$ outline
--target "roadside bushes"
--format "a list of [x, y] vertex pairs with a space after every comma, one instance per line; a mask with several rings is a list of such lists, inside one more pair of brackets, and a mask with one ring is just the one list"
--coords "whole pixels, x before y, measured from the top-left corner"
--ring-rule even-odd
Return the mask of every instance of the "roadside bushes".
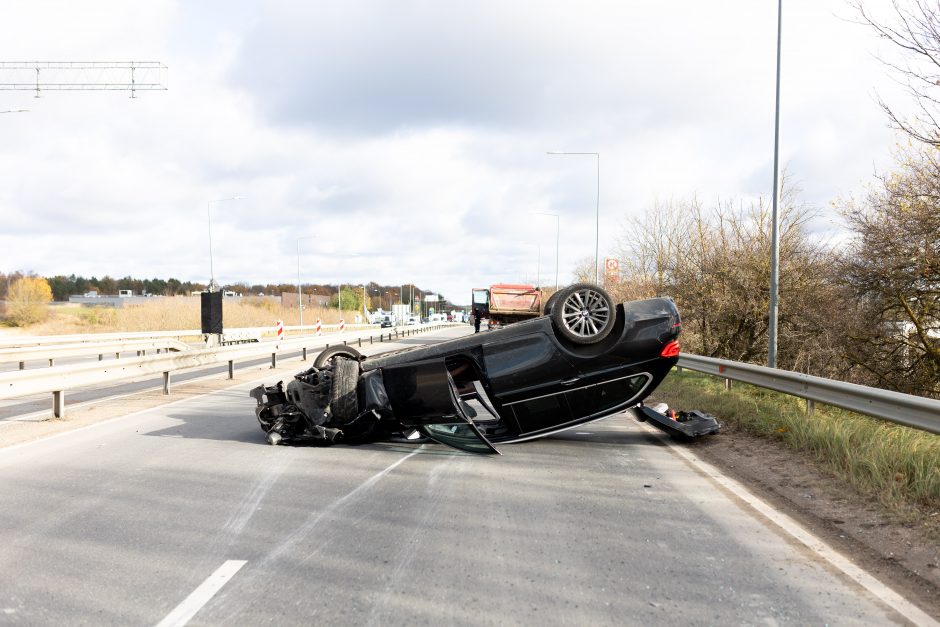
[[778, 440], [788, 448], [810, 454], [822, 467], [854, 486], [860, 493], [873, 497], [893, 509], [908, 505], [934, 512], [940, 505], [940, 436], [817, 403], [813, 416], [807, 416], [801, 399], [736, 382], [732, 390], [725, 390], [721, 380], [701, 373], [675, 372], [667, 377], [656, 391], [656, 397], [675, 407], [703, 407], [720, 417], [723, 424], [729, 424], [749, 434]]
[[52, 299], [52, 291], [47, 281], [40, 277], [27, 276], [18, 279], [11, 284], [7, 296], [7, 303], [5, 320], [8, 325], [15, 326], [25, 326], [44, 321], [48, 316], [48, 305]]

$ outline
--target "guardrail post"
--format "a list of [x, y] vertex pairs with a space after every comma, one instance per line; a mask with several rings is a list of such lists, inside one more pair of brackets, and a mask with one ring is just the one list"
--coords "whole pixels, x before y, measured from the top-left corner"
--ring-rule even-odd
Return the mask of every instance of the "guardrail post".
[[120, 357], [120, 352], [116, 352], [115, 355], [115, 359], [119, 359]]
[[361, 347], [362, 345], [361, 337], [359, 337], [358, 340], [358, 346]]
[[19, 364], [19, 370], [24, 370], [25, 368], [25, 363], [24, 361], [20, 361]]
[[277, 356], [276, 352], [272, 352], [271, 357], [271, 368], [273, 369], [277, 367]]
[[814, 415], [815, 403], [812, 399], [805, 399], [806, 404], [805, 409], [805, 413], [808, 417], [812, 417]]
[[726, 390], [731, 390], [732, 386], [732, 380], [730, 379], [724, 379], [724, 385]]
[[50, 358], [49, 361], [49, 366], [52, 367], [54, 366], [54, 358]]
[[98, 357], [98, 361], [103, 361], [103, 354], [99, 354]]
[[676, 366], [676, 371], [679, 375], [680, 374], [683, 372], [683, 368], [680, 366]]
[[60, 418], [64, 417], [65, 410], [64, 401], [64, 391], [53, 391], [53, 414], [55, 418]]
[[234, 376], [234, 360], [229, 360], [228, 363], [228, 378], [233, 380]]
[[306, 361], [307, 359], [307, 349], [305, 346], [302, 350], [302, 361]]
[[163, 395], [169, 395], [170, 391], [170, 371], [166, 371], [162, 373], [163, 375]]

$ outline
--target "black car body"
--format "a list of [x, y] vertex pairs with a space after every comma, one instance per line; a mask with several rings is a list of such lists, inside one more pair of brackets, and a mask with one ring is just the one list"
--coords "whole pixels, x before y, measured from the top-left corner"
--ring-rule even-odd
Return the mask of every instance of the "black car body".
[[[282, 383], [269, 387], [261, 386], [250, 393], [257, 401], [256, 414], [270, 442], [321, 442], [378, 440], [417, 432], [442, 443], [475, 452], [497, 452], [494, 445], [537, 438], [635, 407], [637, 419], [670, 423], [670, 419], [641, 406], [641, 402], [655, 389], [678, 360], [681, 320], [673, 301], [659, 298], [613, 305], [605, 291], [583, 283], [564, 290], [546, 304], [548, 314], [497, 330], [434, 344], [363, 358], [347, 347], [332, 347], [319, 355], [312, 368], [295, 376], [285, 389]], [[665, 424], [674, 434], [692, 436], [718, 429], [691, 429], [678, 424]]]

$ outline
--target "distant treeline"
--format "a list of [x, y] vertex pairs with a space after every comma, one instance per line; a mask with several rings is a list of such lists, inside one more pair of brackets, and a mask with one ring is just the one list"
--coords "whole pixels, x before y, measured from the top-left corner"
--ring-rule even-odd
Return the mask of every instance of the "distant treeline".
[[[67, 301], [71, 295], [81, 295], [94, 290], [100, 295], [116, 295], [121, 290], [131, 290], [136, 294], [149, 294], [165, 296], [187, 295], [195, 291], [204, 291], [208, 284], [172, 279], [139, 279], [128, 276], [118, 279], [108, 276], [87, 278], [73, 274], [68, 276], [58, 275], [44, 278], [51, 288], [54, 301]], [[387, 302], [401, 302], [409, 304], [413, 293], [415, 301], [421, 301], [426, 294], [433, 292], [408, 284], [391, 286], [370, 282], [364, 286], [370, 298], [386, 297]], [[279, 296], [285, 292], [297, 294], [297, 284], [259, 284], [235, 283], [221, 286], [223, 290], [234, 292], [243, 296], [264, 294]], [[338, 286], [326, 284], [303, 284], [302, 289], [303, 294], [334, 296], [338, 291]], [[27, 274], [17, 271], [9, 274], [0, 273], [0, 298], [5, 299], [10, 285]], [[362, 286], [351, 286], [344, 284], [343, 289]]]

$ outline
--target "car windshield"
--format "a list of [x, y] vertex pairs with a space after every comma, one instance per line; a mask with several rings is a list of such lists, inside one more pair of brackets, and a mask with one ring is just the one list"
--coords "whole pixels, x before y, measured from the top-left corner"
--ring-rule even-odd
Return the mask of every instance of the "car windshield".
[[462, 424], [429, 424], [421, 427], [430, 438], [462, 450], [478, 453], [498, 453], [495, 449], [485, 441], [473, 425], [460, 423]]

